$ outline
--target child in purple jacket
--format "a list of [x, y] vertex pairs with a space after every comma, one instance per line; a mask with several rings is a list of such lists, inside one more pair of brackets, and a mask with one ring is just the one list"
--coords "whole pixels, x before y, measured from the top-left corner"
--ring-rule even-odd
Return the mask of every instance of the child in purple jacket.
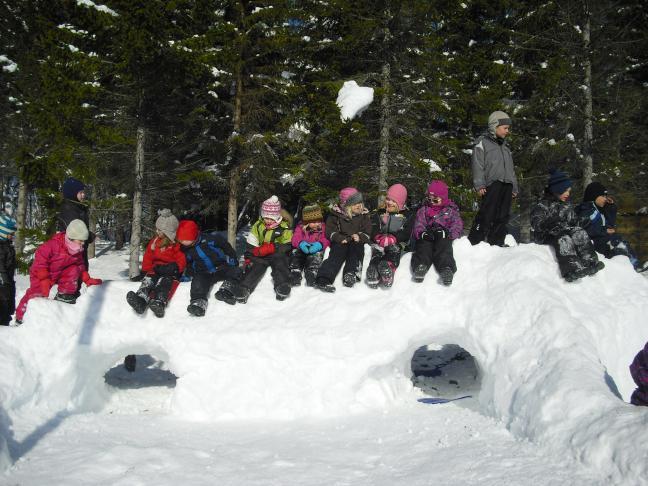
[[463, 222], [460, 216], [458, 207], [452, 200], [448, 199], [448, 188], [444, 181], [434, 180], [428, 186], [426, 199], [424, 204], [417, 212], [412, 233], [415, 244], [415, 250], [411, 261], [414, 281], [419, 282], [423, 281], [428, 270], [433, 264], [441, 279], [443, 285], [447, 286], [451, 285], [456, 268], [456, 263], [453, 256], [452, 241], [462, 236], [463, 228]]
[[295, 226], [291, 242], [293, 247], [290, 257], [290, 281], [292, 286], [301, 286], [302, 270], [303, 270], [307, 286], [313, 286], [319, 269], [322, 263], [325, 249], [329, 247], [330, 243], [326, 236], [322, 210], [318, 205], [310, 205], [303, 208], [301, 222]]
[[631, 404], [639, 406], [648, 406], [648, 341], [643, 348], [635, 357], [630, 367], [631, 376], [637, 385], [637, 389], [633, 393], [631, 397]]

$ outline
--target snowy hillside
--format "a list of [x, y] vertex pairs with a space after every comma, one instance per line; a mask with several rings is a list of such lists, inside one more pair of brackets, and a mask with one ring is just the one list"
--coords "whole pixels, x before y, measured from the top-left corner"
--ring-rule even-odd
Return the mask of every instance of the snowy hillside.
[[[161, 408], [165, 416], [185, 422], [190, 429], [225, 424], [283, 421], [361, 420], [412, 405], [423, 393], [412, 386], [410, 365], [415, 351], [426, 344], [459, 344], [475, 358], [482, 383], [473, 404], [482, 414], [496, 420], [516, 437], [579, 462], [603, 484], [641, 484], [648, 473], [643, 451], [635, 445], [644, 442], [648, 411], [625, 404], [634, 388], [627, 366], [648, 338], [648, 281], [634, 272], [626, 258], [607, 259], [604, 271], [576, 283], [564, 283], [550, 248], [530, 244], [510, 248], [472, 247], [464, 237], [454, 245], [458, 268], [452, 287], [442, 287], [432, 270], [422, 285], [410, 282], [409, 255], [404, 257], [392, 290], [370, 290], [362, 284], [351, 290], [338, 285], [336, 294], [325, 294], [306, 287], [295, 288], [287, 302], [276, 302], [268, 274], [246, 305], [229, 306], [212, 298], [205, 318], [190, 317], [186, 311], [190, 284], [181, 284], [163, 319], [135, 315], [125, 302], [125, 293], [138, 285], [125, 280], [126, 254], [109, 253], [91, 262], [92, 275], [112, 280], [85, 292], [75, 306], [37, 298], [31, 301], [22, 327], [0, 329], [0, 433], [3, 437], [0, 465], [7, 467], [21, 455], [11, 450], [44, 427], [73, 416], [101, 416], [110, 406], [114, 389], [105, 383], [104, 375], [128, 354], [151, 355], [161, 360], [178, 379]], [[439, 410], [418, 403], [411, 411], [413, 417]], [[19, 280], [19, 295], [28, 282]]]

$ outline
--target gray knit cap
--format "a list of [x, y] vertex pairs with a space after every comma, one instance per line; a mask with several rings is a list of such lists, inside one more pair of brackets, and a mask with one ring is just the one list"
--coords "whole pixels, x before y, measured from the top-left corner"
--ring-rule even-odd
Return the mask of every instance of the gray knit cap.
[[89, 238], [89, 233], [88, 229], [86, 225], [82, 220], [78, 219], [73, 219], [68, 225], [65, 232], [68, 239], [73, 240], [81, 240], [85, 241]]
[[155, 225], [156, 229], [160, 231], [170, 239], [170, 240], [175, 241], [177, 228], [178, 230], [179, 223], [178, 219], [173, 215], [170, 209], [162, 209], [158, 211], [159, 216], [156, 221]]
[[495, 111], [489, 115], [488, 122], [488, 131], [495, 137], [495, 131], [498, 126], [505, 125], [512, 125], [512, 121], [508, 114], [502, 111]]

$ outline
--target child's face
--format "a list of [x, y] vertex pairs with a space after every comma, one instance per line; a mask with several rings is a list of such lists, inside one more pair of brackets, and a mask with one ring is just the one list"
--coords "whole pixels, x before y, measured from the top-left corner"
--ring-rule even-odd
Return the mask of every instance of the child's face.
[[393, 200], [390, 198], [386, 198], [385, 201], [385, 207], [387, 212], [391, 213], [395, 213], [399, 212], [399, 208], [398, 203], [397, 203]]
[[268, 218], [264, 217], [263, 219], [264, 223], [266, 226], [270, 226], [276, 224], [276, 222], [274, 219], [270, 218]]
[[179, 243], [183, 246], [188, 247], [193, 246], [194, 242], [194, 240], [178, 240], [178, 244]]
[[607, 202], [607, 196], [603, 195], [599, 196], [595, 199], [595, 203], [598, 207], [602, 207], [601, 208], [605, 206]]
[[558, 196], [558, 198], [560, 201], [565, 202], [569, 200], [571, 193], [571, 187], [564, 192]]
[[429, 193], [428, 196], [428, 200], [432, 206], [438, 206], [442, 205], [443, 199], [442, 201], [442, 197], [437, 195], [433, 193]]
[[361, 214], [364, 208], [363, 203], [358, 203], [353, 205], [349, 208], [352, 214], [357, 215], [357, 214]]
[[500, 125], [495, 129], [495, 133], [497, 137], [504, 139], [505, 138], [509, 135], [510, 131], [510, 126], [508, 125]]
[[322, 226], [322, 223], [318, 221], [319, 222], [312, 222], [308, 223], [305, 225], [305, 229], [312, 231], [320, 231]]

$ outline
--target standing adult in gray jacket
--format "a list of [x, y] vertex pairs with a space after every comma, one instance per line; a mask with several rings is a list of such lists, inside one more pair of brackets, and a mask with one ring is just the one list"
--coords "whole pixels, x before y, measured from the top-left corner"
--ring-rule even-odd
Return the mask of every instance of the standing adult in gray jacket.
[[468, 237], [470, 242], [475, 245], [482, 241], [486, 241], [492, 245], [503, 246], [507, 231], [506, 226], [509, 220], [512, 198], [516, 197], [518, 192], [518, 184], [514, 170], [512, 154], [505, 141], [510, 129], [512, 122], [509, 116], [501, 111], [496, 111], [490, 114], [488, 121], [488, 132], [478, 138], [473, 148], [472, 159], [472, 170], [474, 187], [482, 199], [479, 209]]

